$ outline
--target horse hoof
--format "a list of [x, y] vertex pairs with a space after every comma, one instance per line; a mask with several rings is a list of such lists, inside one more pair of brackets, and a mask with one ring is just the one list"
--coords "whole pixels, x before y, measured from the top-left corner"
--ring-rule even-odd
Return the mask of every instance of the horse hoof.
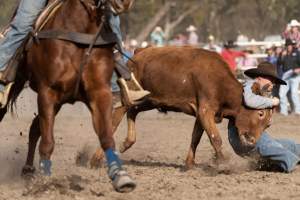
[[126, 171], [122, 170], [116, 174], [114, 179], [112, 183], [116, 191], [122, 193], [127, 193], [132, 191], [136, 188], [136, 184], [129, 176]]
[[30, 176], [34, 174], [36, 170], [34, 166], [26, 165], [22, 168], [22, 173], [20, 174], [24, 177], [25, 176]]
[[41, 160], [40, 163], [40, 169], [41, 173], [45, 176], [51, 176], [51, 168], [52, 164], [51, 160]]

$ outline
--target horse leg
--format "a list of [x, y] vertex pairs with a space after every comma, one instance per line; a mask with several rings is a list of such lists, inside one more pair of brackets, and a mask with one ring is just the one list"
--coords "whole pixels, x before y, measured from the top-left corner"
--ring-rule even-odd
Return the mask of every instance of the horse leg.
[[60, 105], [58, 104], [56, 92], [49, 88], [43, 88], [39, 94], [38, 92], [38, 102], [39, 120], [39, 124], [41, 136], [41, 140], [39, 145], [40, 159], [40, 168], [43, 174], [47, 176], [51, 176], [51, 166], [52, 164], [50, 159], [54, 149], [54, 140], [53, 131], [55, 116], [59, 110], [60, 109]]
[[[115, 109], [114, 108], [112, 120], [113, 128], [113, 133], [115, 133], [115, 132], [123, 118], [123, 117], [127, 110], [127, 107], [123, 106], [122, 106]], [[104, 153], [101, 147], [100, 147], [98, 148], [97, 148], [95, 153], [93, 155], [90, 161], [90, 164], [91, 168], [96, 168], [101, 165], [102, 162], [104, 157]]]
[[216, 126], [215, 119], [215, 113], [208, 104], [201, 104], [198, 110], [198, 116], [200, 120], [203, 127], [207, 134], [214, 149], [216, 153], [216, 157], [218, 161], [222, 161], [225, 160], [225, 157], [222, 151], [222, 140], [220, 136], [219, 132]]
[[204, 129], [203, 128], [199, 119], [196, 119], [194, 126], [190, 148], [186, 159], [186, 169], [190, 169], [194, 166], [195, 162], [195, 155], [197, 147], [203, 134]]
[[40, 131], [39, 122], [39, 118], [40, 117], [36, 116], [33, 121], [30, 128], [29, 137], [28, 150], [27, 159], [25, 165], [22, 170], [22, 175], [24, 175], [33, 174], [35, 171], [35, 167], [33, 166], [35, 151], [38, 140], [41, 134]]
[[136, 185], [126, 172], [122, 167], [121, 161], [119, 157], [115, 151], [115, 142], [113, 138], [112, 125], [112, 97], [109, 86], [103, 86], [103, 87], [90, 91], [88, 95], [90, 98], [89, 105], [90, 110], [91, 108], [93, 125], [96, 132], [100, 141], [101, 146], [105, 153], [106, 158], [108, 167], [108, 174], [112, 182], [115, 189], [120, 192], [128, 192], [133, 190]]

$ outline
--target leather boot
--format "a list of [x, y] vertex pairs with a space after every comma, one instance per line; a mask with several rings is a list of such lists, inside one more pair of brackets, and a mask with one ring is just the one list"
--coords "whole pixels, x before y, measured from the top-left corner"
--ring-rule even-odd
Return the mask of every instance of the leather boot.
[[14, 83], [12, 82], [4, 86], [3, 90], [1, 91], [0, 92], [0, 108], [4, 108], [7, 104], [8, 103], [8, 99], [11, 88]]

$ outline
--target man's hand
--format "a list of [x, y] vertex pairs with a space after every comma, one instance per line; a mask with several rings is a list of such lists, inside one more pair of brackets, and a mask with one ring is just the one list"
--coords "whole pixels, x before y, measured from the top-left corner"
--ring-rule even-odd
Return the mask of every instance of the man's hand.
[[273, 104], [273, 106], [278, 106], [280, 102], [280, 101], [277, 97], [273, 97], [275, 98], [272, 98]]

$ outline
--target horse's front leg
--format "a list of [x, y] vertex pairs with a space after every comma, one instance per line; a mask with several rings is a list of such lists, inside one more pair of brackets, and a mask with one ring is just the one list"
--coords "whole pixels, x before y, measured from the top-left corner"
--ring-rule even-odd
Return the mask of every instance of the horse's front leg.
[[49, 88], [44, 88], [38, 92], [38, 102], [39, 122], [39, 126], [41, 135], [41, 139], [39, 147], [40, 159], [40, 168], [43, 174], [48, 176], [51, 175], [51, 166], [52, 164], [50, 159], [54, 149], [54, 137], [53, 132], [54, 122], [55, 116], [61, 106], [58, 104], [58, 100], [57, 95], [55, 91]]
[[115, 151], [115, 142], [113, 137], [112, 118], [112, 96], [109, 84], [99, 83], [98, 82], [98, 86], [94, 85], [94, 89], [89, 88], [87, 92], [90, 100], [88, 104], [90, 109], [92, 113], [92, 118], [94, 129], [98, 136], [101, 146], [105, 153], [106, 158], [108, 167], [108, 174], [113, 183], [115, 189], [120, 192], [127, 192], [132, 190], [135, 188], [135, 184], [132, 179], [128, 176], [127, 172], [122, 168], [122, 163], [119, 157]]

